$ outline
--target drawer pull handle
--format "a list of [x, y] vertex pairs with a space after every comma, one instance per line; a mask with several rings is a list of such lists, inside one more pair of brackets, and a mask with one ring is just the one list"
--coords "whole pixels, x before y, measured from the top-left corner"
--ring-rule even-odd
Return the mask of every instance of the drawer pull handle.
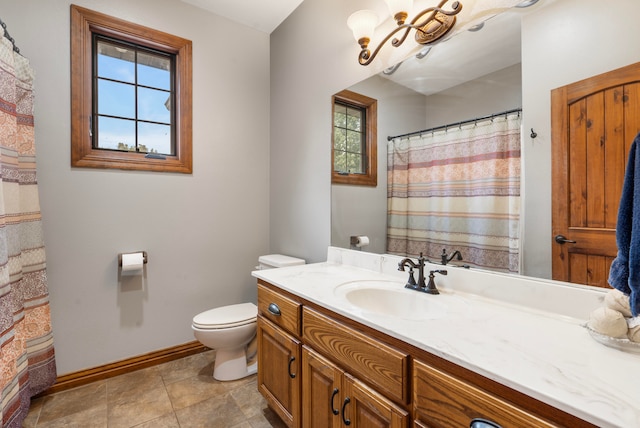
[[268, 307], [268, 311], [272, 314], [276, 316], [280, 316], [281, 314], [281, 313], [280, 309], [277, 304], [273, 303], [270, 303]]
[[293, 362], [294, 362], [296, 358], [292, 356], [291, 358], [290, 356], [288, 367], [288, 372], [291, 379], [292, 377], [292, 379], [296, 377], [296, 374], [291, 372], [291, 366]]
[[494, 422], [485, 419], [479, 418], [475, 418], [473, 419], [472, 419], [470, 424], [470, 428], [501, 428], [501, 426]]
[[347, 404], [351, 403], [350, 402], [350, 398], [348, 397], [347, 396], [344, 400], [342, 408], [342, 417], [344, 425], [350, 425], [351, 423], [350, 419], [346, 419], [345, 416], [345, 411]]
[[331, 410], [334, 415], [338, 415], [340, 413], [339, 410], [339, 409], [334, 408], [334, 400], [336, 396], [339, 392], [339, 390], [338, 388], [334, 388], [331, 398], [330, 407], [331, 405]]

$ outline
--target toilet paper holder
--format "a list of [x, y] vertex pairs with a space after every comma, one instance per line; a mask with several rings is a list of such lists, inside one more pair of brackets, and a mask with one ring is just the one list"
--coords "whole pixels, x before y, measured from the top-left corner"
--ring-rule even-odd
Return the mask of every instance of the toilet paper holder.
[[142, 253], [143, 257], [143, 264], [147, 264], [148, 260], [147, 253], [146, 251], [133, 251], [135, 252], [125, 253], [119, 253], [118, 256], [118, 266], [121, 267], [123, 266], [122, 259], [124, 254], [131, 254]]
[[367, 236], [363, 235], [358, 235], [354, 236], [350, 236], [350, 244], [352, 247], [359, 248], [369, 245], [369, 239]]

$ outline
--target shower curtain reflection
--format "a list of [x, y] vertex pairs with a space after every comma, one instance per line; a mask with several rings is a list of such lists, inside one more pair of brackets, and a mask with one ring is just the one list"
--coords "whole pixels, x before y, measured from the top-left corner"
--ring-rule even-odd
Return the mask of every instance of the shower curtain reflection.
[[397, 137], [388, 143], [388, 192], [387, 252], [391, 254], [416, 256], [421, 252], [432, 261], [439, 261], [443, 251], [461, 250], [466, 265], [499, 271], [520, 273], [519, 219], [520, 215], [520, 111], [495, 116], [490, 119], [475, 121], [411, 137]]

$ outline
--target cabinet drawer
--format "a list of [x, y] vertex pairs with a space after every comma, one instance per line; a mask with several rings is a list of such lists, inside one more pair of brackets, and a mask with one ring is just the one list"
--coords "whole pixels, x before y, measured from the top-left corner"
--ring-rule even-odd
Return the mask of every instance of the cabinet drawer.
[[477, 387], [414, 359], [413, 370], [413, 399], [416, 422], [421, 422], [427, 426], [435, 428], [454, 427], [469, 427], [471, 420], [475, 418], [480, 418], [492, 421], [503, 427], [523, 428], [538, 427], [551, 427], [555, 426], [531, 413]]
[[408, 355], [360, 332], [344, 325], [311, 309], [303, 307], [303, 337], [305, 342], [320, 353], [336, 361], [360, 378], [367, 381], [391, 399], [404, 403], [408, 403]]
[[300, 320], [301, 304], [285, 296], [258, 283], [258, 314], [298, 337], [300, 336]]

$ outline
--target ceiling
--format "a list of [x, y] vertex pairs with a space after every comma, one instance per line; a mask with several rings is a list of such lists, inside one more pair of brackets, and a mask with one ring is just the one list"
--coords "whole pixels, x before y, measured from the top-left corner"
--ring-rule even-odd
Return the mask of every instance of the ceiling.
[[301, 4], [303, 0], [182, 0], [182, 1], [224, 17], [247, 26], [269, 34], [273, 31]]

